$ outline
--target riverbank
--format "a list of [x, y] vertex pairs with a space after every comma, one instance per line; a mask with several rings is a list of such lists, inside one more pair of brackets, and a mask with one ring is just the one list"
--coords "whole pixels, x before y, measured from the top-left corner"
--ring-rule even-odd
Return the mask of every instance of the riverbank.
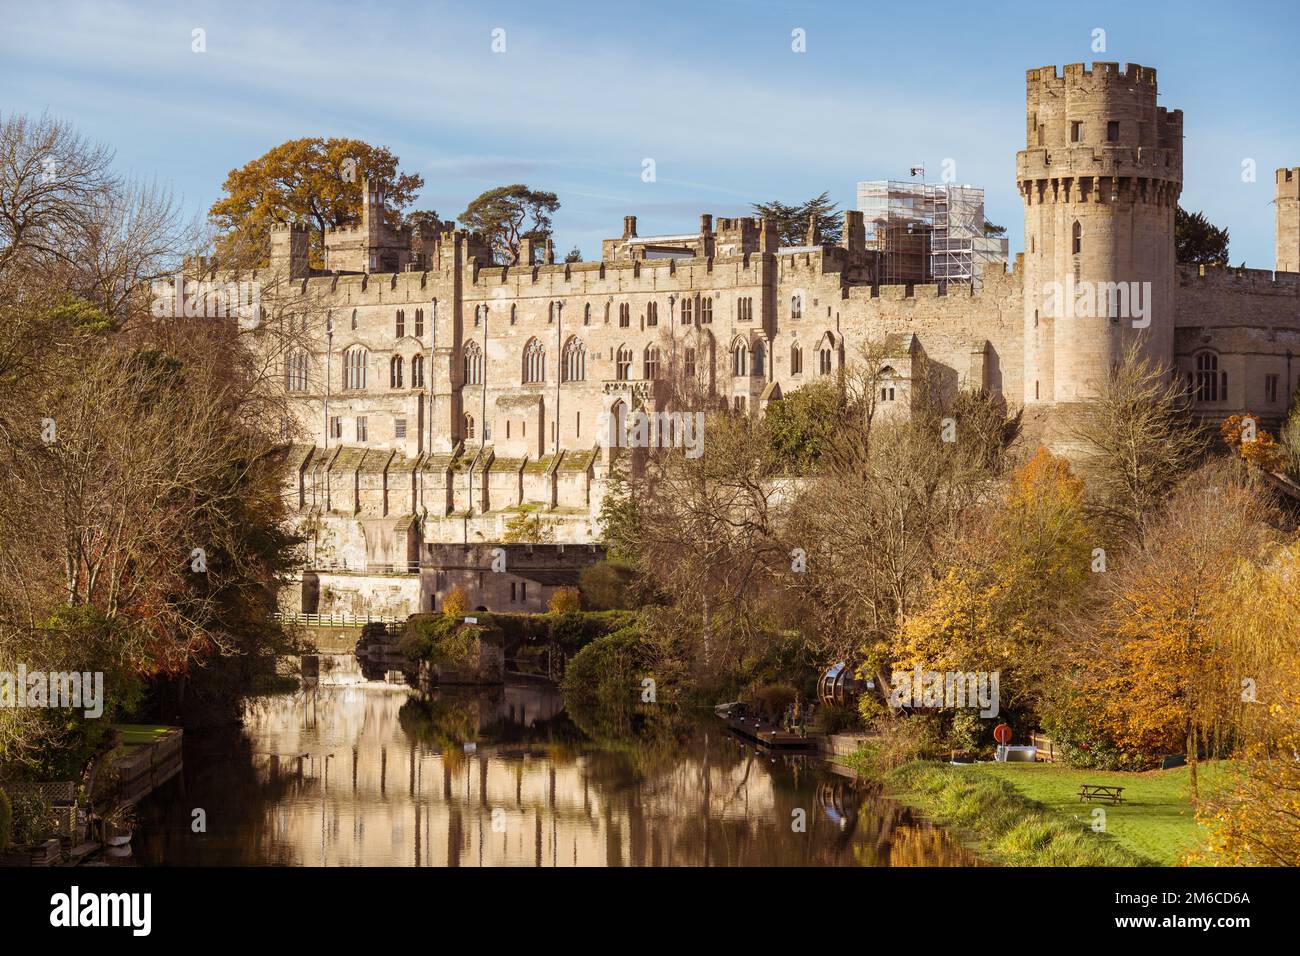
[[[915, 808], [936, 822], [964, 832], [981, 855], [1002, 864], [1042, 866], [1174, 866], [1202, 844], [1204, 833], [1195, 820], [1189, 796], [1187, 767], [1144, 773], [1120, 773], [1071, 768], [1055, 764], [980, 764], [963, 766], [917, 761], [880, 773], [865, 750], [841, 760], [863, 777], [880, 782], [891, 797]], [[1080, 803], [1077, 796], [1080, 783], [1123, 785], [1125, 802], [1119, 805]], [[1200, 765], [1202, 790], [1212, 790], [1225, 780], [1228, 770], [1219, 762]], [[1094, 832], [1093, 809], [1105, 809], [1104, 832]]]

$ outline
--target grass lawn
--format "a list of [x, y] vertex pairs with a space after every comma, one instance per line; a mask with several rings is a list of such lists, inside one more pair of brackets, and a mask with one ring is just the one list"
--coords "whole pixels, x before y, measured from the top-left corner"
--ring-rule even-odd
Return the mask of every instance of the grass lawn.
[[156, 742], [168, 733], [176, 728], [164, 725], [134, 724], [114, 724], [120, 735], [122, 746], [127, 747], [140, 746]]
[[[993, 776], [1009, 784], [1019, 793], [1066, 820], [1090, 826], [1093, 807], [1105, 807], [1106, 831], [1125, 849], [1163, 865], [1177, 865], [1188, 850], [1199, 848], [1205, 834], [1195, 821], [1188, 794], [1188, 767], [1140, 773], [1113, 772], [1071, 768], [1058, 764], [987, 763], [961, 769], [966, 773]], [[1080, 803], [1077, 794], [1081, 783], [1124, 786], [1124, 804]], [[1223, 760], [1199, 764], [1198, 779], [1203, 797], [1228, 783], [1229, 767]]]

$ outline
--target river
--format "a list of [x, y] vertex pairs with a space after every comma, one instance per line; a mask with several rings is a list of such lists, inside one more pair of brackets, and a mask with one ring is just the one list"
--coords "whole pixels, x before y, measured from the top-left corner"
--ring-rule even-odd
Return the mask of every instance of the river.
[[319, 688], [247, 700], [243, 727], [186, 735], [183, 772], [139, 804], [131, 857], [137, 865], [472, 866], [814, 865], [839, 866], [977, 865], [977, 861], [946, 832], [835, 770], [821, 758], [761, 753], [705, 716], [650, 739], [595, 737], [570, 718], [557, 691], [548, 684], [515, 683], [493, 690], [446, 691], [426, 702], [405, 686], [364, 680], [351, 657], [328, 658]]

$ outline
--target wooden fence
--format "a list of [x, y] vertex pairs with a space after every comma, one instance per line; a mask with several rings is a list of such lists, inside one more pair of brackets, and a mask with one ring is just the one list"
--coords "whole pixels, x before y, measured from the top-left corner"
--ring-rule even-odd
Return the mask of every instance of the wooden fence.
[[1030, 732], [1029, 737], [1030, 745], [1037, 747], [1036, 760], [1046, 762], [1056, 762], [1060, 757], [1053, 741], [1041, 732]]

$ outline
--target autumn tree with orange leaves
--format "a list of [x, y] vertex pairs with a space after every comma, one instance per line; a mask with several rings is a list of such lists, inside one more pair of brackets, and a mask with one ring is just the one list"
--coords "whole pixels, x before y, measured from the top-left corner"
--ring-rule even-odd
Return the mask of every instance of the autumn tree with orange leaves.
[[1070, 650], [1083, 695], [1100, 726], [1122, 751], [1151, 763], [1161, 754], [1185, 752], [1189, 767], [1193, 802], [1198, 799], [1197, 765], [1200, 752], [1232, 739], [1234, 724], [1232, 715], [1240, 685], [1230, 634], [1224, 623], [1224, 596], [1242, 565], [1259, 554], [1273, 536], [1269, 504], [1221, 463], [1204, 466], [1176, 491], [1156, 521], [1150, 524], [1143, 544], [1113, 565], [1101, 579], [1101, 601], [1081, 640]]
[[1248, 464], [1269, 472], [1277, 472], [1283, 470], [1286, 464], [1286, 450], [1278, 444], [1271, 433], [1259, 426], [1257, 417], [1248, 412], [1243, 415], [1231, 415], [1220, 425], [1220, 433], [1226, 445]]
[[286, 141], [229, 173], [222, 186], [226, 194], [209, 208], [209, 219], [223, 232], [217, 246], [228, 259], [233, 250], [254, 249], [263, 260], [269, 253], [270, 228], [275, 224], [303, 223], [311, 227], [310, 264], [317, 268], [324, 266], [324, 239], [327, 228], [356, 224], [360, 221], [363, 185], [367, 179], [385, 195], [388, 226], [401, 225], [401, 211], [412, 202], [424, 183], [422, 176], [398, 172], [399, 159], [389, 149], [353, 139], [312, 137]]

